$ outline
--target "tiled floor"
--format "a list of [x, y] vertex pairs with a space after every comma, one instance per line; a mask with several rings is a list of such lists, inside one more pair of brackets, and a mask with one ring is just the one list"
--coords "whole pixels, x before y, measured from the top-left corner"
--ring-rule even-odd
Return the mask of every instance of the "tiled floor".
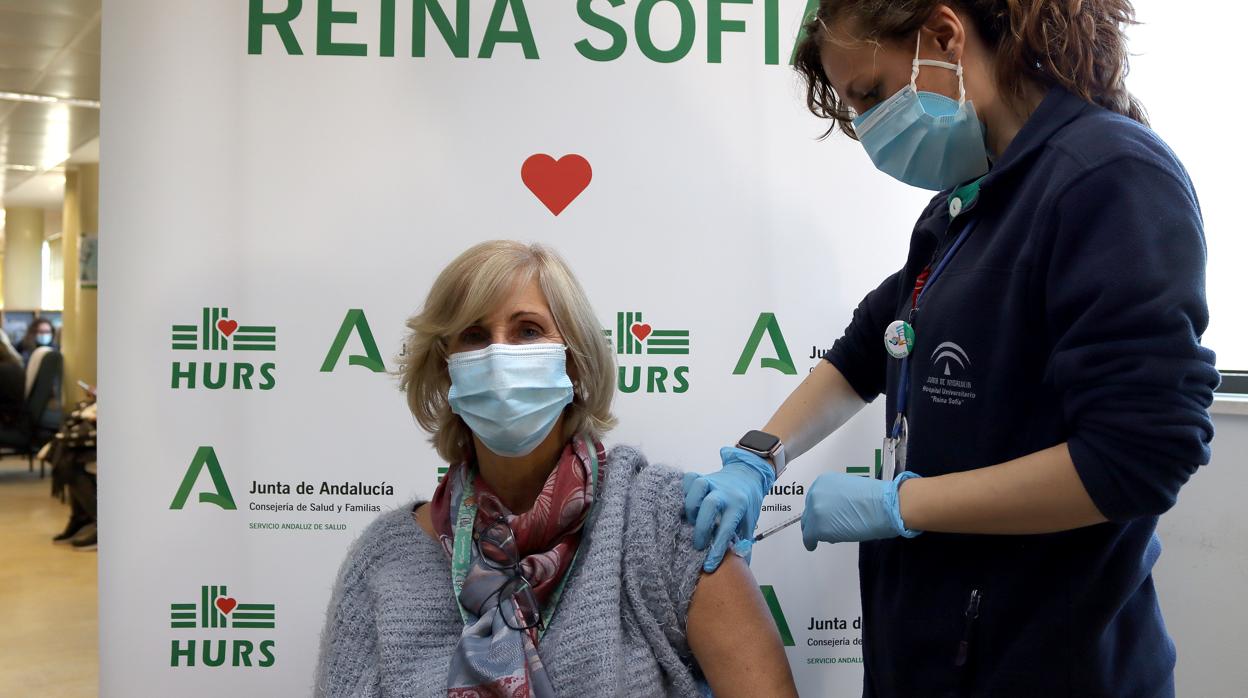
[[69, 507], [49, 495], [50, 480], [28, 472], [26, 460], [7, 457], [0, 462], [0, 615], [0, 698], [75, 698], [98, 695], [97, 553], [75, 551], [68, 546], [51, 544], [51, 538], [62, 530], [68, 518]]

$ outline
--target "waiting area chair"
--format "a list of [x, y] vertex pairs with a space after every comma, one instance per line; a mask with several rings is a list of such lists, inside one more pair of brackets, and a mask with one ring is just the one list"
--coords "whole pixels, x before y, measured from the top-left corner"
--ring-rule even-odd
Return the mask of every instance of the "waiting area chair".
[[[27, 455], [30, 471], [34, 469], [34, 455], [57, 431], [62, 417], [59, 398], [63, 372], [63, 358], [60, 351], [40, 346], [31, 356], [25, 368], [13, 363], [0, 363], [0, 454], [11, 453]], [[40, 462], [40, 478], [44, 477], [46, 467]]]

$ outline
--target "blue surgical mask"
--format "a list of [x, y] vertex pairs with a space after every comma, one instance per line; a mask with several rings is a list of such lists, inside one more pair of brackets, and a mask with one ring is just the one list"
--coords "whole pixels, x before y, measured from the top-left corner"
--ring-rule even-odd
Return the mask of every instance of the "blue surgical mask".
[[573, 399], [573, 385], [566, 371], [566, 346], [559, 344], [538, 344], [518, 345], [494, 344], [484, 349], [453, 354], [447, 363], [452, 385], [447, 396], [453, 412], [461, 417], [490, 451], [502, 456], [517, 457], [529, 454], [548, 436], [563, 410]]
[[41, 346], [51, 346], [53, 339], [53, 335], [50, 333], [37, 333], [35, 337], [37, 344]]
[[[877, 168], [903, 182], [919, 188], [937, 191], [953, 187], [988, 173], [989, 165], [982, 126], [971, 102], [966, 99], [962, 65], [919, 58], [917, 44], [910, 83], [888, 99], [869, 109], [852, 121], [856, 134]], [[932, 66], [957, 71], [960, 97], [956, 101], [938, 93], [918, 92], [915, 85], [920, 66]]]

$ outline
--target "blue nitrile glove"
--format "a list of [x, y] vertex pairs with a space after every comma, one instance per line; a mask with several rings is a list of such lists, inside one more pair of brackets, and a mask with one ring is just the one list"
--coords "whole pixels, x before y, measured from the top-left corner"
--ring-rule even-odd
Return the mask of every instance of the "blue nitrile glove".
[[883, 481], [872, 478], [838, 473], [826, 473], [815, 480], [806, 496], [806, 507], [801, 521], [804, 546], [812, 552], [820, 541], [832, 543], [865, 541], [903, 536], [911, 539], [922, 532], [906, 529], [900, 513], [898, 492], [901, 482], [919, 475], [909, 471], [899, 474], [893, 481]]
[[734, 447], [724, 447], [719, 451], [723, 467], [720, 471], [706, 475], [686, 474], [683, 483], [685, 498], [685, 515], [687, 520], [695, 525], [693, 543], [698, 551], [710, 547], [703, 571], [713, 572], [720, 564], [729, 546], [752, 538], [762, 505], [762, 499], [775, 481], [775, 471], [770, 463], [756, 454]]
[[752, 548], [754, 542], [752, 538], [738, 538], [731, 547], [731, 551], [736, 555], [744, 559], [747, 566], [750, 565], [752, 557]]
[[[731, 545], [729, 549], [731, 552], [744, 560], [747, 566], [751, 565], [752, 555], [752, 549], [754, 542], [751, 532], [750, 537], [742, 537], [738, 534], [733, 535]], [[685, 473], [683, 483], [686, 494], [694, 484], [701, 476], [695, 473]], [[714, 562], [716, 569], [722, 562], [722, 552]], [[715, 570], [709, 569], [704, 563], [704, 571], [711, 572]]]

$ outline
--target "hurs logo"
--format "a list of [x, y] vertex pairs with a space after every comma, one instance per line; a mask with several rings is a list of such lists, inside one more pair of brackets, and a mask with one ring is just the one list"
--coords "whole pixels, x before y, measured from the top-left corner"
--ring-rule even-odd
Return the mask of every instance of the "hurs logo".
[[170, 604], [170, 628], [176, 630], [210, 631], [196, 638], [176, 638], [171, 640], [171, 667], [195, 667], [198, 660], [204, 667], [272, 667], [275, 662], [275, 640], [267, 639], [257, 641], [254, 636], [249, 639], [212, 637], [219, 634], [211, 631], [242, 631], [274, 630], [276, 626], [276, 605], [272, 603], [242, 603], [230, 596], [226, 586], [206, 585], [201, 587], [198, 602]]
[[[243, 325], [230, 317], [229, 309], [222, 307], [204, 307], [200, 324], [173, 324], [172, 329], [172, 350], [176, 352], [237, 352], [256, 353], [275, 352], [277, 344], [276, 327], [271, 325]], [[254, 363], [250, 361], [184, 361], [176, 360], [172, 364], [171, 389], [196, 389], [200, 387], [212, 390], [227, 388], [238, 390], [271, 390], [275, 385], [275, 362]]]
[[[666, 356], [688, 356], [690, 352], [690, 330], [657, 329], [644, 321], [642, 312], [618, 312], [615, 329], [603, 329], [604, 335], [614, 346], [617, 355], [626, 357], [641, 356], [655, 357]], [[689, 366], [654, 365], [647, 361], [647, 365], [618, 365], [618, 389], [624, 393], [634, 393], [644, 388], [646, 393], [671, 393], [682, 394], [689, 390]]]
[[759, 349], [764, 337], [768, 338], [776, 355], [774, 358], [762, 357], [759, 362], [760, 367], [776, 370], [786, 375], [797, 375], [797, 371], [781, 329], [774, 313], [766, 312], [760, 314], [733, 371], [733, 375], [742, 375], [746, 373]]
[[213, 447], [209, 446], [201, 446], [197, 450], [170, 505], [170, 510], [181, 510], [185, 505], [202, 471], [207, 469], [214, 489], [213, 491], [201, 491], [198, 495], [198, 502], [205, 504], [213, 504], [225, 510], [233, 510], [237, 508]]

